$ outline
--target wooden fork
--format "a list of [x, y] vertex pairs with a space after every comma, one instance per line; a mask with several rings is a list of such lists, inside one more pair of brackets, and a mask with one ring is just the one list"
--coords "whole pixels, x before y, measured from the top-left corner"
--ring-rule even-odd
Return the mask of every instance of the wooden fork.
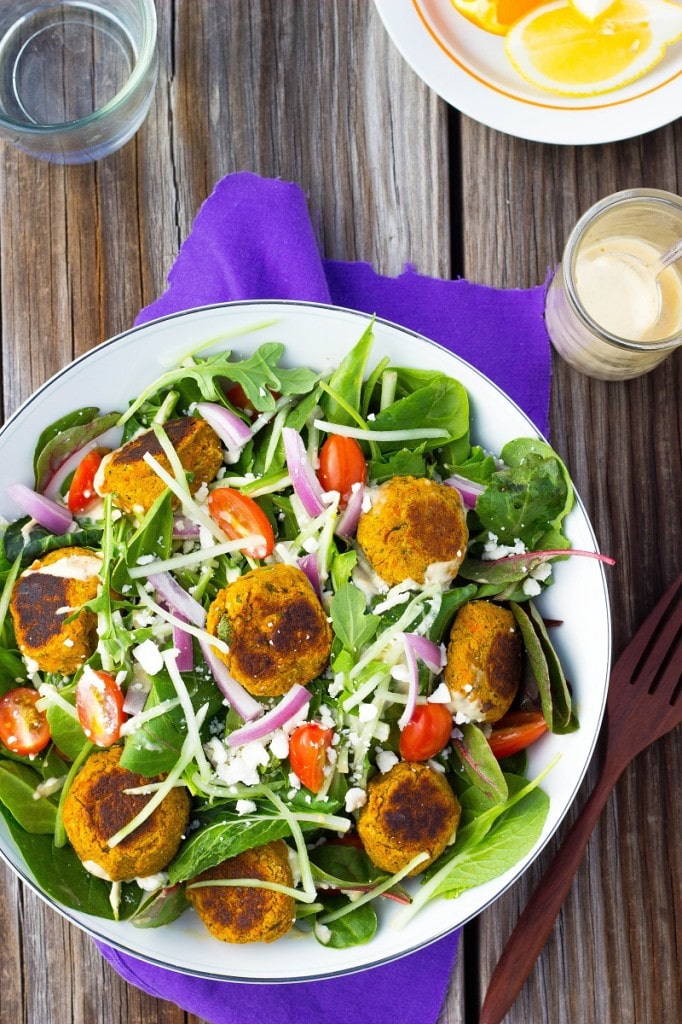
[[637, 754], [682, 722], [682, 575], [679, 575], [639, 628], [618, 659], [611, 672], [606, 711], [606, 742], [602, 770], [598, 782], [526, 907], [504, 949], [494, 972], [480, 1013], [479, 1024], [499, 1024], [515, 1001], [550, 933], [569, 889], [597, 820], [620, 775]]

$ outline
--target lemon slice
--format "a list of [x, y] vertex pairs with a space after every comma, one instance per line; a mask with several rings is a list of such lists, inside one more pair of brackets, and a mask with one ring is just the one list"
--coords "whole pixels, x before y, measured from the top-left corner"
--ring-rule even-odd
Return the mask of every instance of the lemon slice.
[[[511, 25], [516, 21], [545, 2], [547, 0], [451, 0], [454, 7], [467, 19], [488, 32], [499, 35], [505, 35]], [[595, 0], [578, 0], [578, 2], [595, 2]], [[608, 0], [609, 4], [615, 0]]]
[[590, 21], [594, 20], [614, 5], [615, 0], [570, 0], [571, 4], [578, 13]]
[[557, 0], [533, 11], [515, 23], [505, 37], [505, 53], [516, 71], [525, 79], [541, 89], [560, 95], [593, 96], [617, 89], [642, 76], [663, 58], [667, 46], [682, 38], [682, 5], [668, 0], [618, 0], [603, 14], [591, 22], [580, 15], [569, 0]]

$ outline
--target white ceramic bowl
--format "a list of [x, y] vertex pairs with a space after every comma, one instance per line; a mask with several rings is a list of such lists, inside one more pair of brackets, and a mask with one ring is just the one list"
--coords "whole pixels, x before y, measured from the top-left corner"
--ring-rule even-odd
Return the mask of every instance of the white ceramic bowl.
[[[85, 915], [48, 902], [73, 923], [105, 942], [150, 962], [195, 975], [217, 979], [268, 982], [326, 978], [382, 964], [424, 946], [465, 923], [490, 904], [518, 878], [551, 837], [573, 801], [594, 750], [604, 708], [610, 662], [610, 621], [607, 592], [601, 562], [582, 558], [565, 560], [554, 568], [555, 583], [543, 597], [540, 606], [544, 616], [564, 621], [553, 637], [573, 689], [581, 729], [567, 736], [547, 735], [531, 747], [528, 771], [534, 777], [558, 752], [562, 756], [542, 785], [550, 798], [550, 810], [542, 836], [531, 853], [503, 875], [452, 900], [431, 902], [402, 930], [391, 926], [394, 904], [382, 900], [380, 928], [369, 944], [342, 950], [329, 949], [295, 930], [271, 946], [227, 946], [212, 938], [191, 910], [170, 926], [148, 930]], [[130, 399], [178, 359], [205, 340], [247, 356], [263, 341], [282, 341], [286, 346], [286, 363], [328, 371], [335, 367], [368, 325], [366, 315], [321, 305], [265, 301], [214, 306], [171, 316], [131, 330], [98, 346], [53, 377], [19, 409], [0, 432], [0, 456], [5, 484], [18, 480], [30, 485], [33, 447], [41, 430], [61, 416], [87, 403], [105, 411], [125, 408]], [[522, 411], [490, 380], [443, 348], [415, 334], [379, 319], [375, 325], [374, 361], [386, 355], [396, 364], [441, 370], [460, 380], [470, 393], [472, 440], [495, 452], [516, 436], [538, 436], [538, 431]], [[595, 536], [579, 500], [565, 525], [574, 548], [597, 551]], [[0, 819], [0, 853], [21, 878], [42, 897], [4, 823]], [[0, 513], [14, 519], [18, 513], [3, 493], [0, 497]], [[270, 324], [253, 332], [254, 325]]]

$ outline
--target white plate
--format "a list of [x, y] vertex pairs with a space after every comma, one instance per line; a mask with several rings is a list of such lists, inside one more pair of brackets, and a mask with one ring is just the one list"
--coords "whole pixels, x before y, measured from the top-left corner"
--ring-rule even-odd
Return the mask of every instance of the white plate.
[[503, 38], [484, 31], [461, 15], [448, 0], [375, 0], [375, 4], [387, 30], [400, 52], [416, 73], [445, 100], [462, 112], [483, 124], [516, 137], [542, 142], [576, 145], [610, 142], [636, 136], [671, 122], [682, 113], [682, 42], [669, 47], [663, 60], [642, 78], [614, 92], [591, 98], [581, 99], [554, 96], [527, 83], [514, 71], [504, 52]]
[[[452, 900], [429, 904], [403, 931], [390, 926], [394, 904], [383, 900], [379, 932], [370, 944], [345, 950], [325, 949], [310, 936], [292, 932], [271, 946], [226, 945], [212, 938], [190, 910], [171, 926], [144, 930], [78, 913], [48, 902], [73, 923], [114, 946], [155, 964], [210, 978], [266, 982], [324, 978], [352, 972], [400, 957], [437, 939], [479, 913], [513, 883], [549, 840], [575, 796], [594, 749], [604, 707], [610, 659], [610, 622], [606, 586], [600, 562], [583, 558], [566, 560], [555, 567], [555, 584], [541, 601], [544, 615], [563, 620], [555, 639], [575, 694], [581, 729], [564, 737], [546, 736], [533, 746], [528, 771], [534, 776], [558, 752], [563, 756], [543, 784], [552, 801], [544, 832], [533, 852], [500, 878]], [[208, 307], [158, 320], [107, 341], [62, 370], [25, 403], [0, 432], [0, 456], [5, 484], [18, 480], [31, 485], [32, 452], [42, 428], [86, 402], [106, 410], [120, 409], [169, 365], [205, 340], [247, 356], [262, 341], [282, 341], [286, 346], [286, 363], [330, 371], [360, 336], [369, 321], [365, 315], [320, 305], [266, 301]], [[459, 379], [468, 390], [472, 411], [472, 437], [491, 451], [499, 451], [506, 441], [521, 436], [537, 436], [537, 430], [518, 407], [477, 370], [430, 341], [385, 321], [376, 321], [374, 359], [387, 355], [397, 364], [439, 369]], [[575, 548], [596, 550], [595, 537], [580, 502], [567, 519], [568, 533]], [[23, 880], [40, 894], [4, 824], [0, 819], [0, 852]], [[15, 519], [16, 510], [2, 494], [0, 513]], [[249, 327], [273, 321], [264, 330], [248, 333]]]

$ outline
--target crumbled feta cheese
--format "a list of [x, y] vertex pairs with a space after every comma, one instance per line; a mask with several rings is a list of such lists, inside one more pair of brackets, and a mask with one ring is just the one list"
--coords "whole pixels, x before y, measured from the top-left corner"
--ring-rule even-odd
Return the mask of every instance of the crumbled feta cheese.
[[147, 639], [133, 649], [132, 653], [134, 658], [148, 675], [153, 676], [159, 673], [163, 668], [163, 658], [158, 647], [151, 639]]
[[358, 707], [358, 715], [360, 722], [367, 722], [372, 721], [377, 717], [378, 711], [375, 705], [368, 703], [360, 703]]
[[380, 750], [377, 754], [376, 759], [376, 763], [379, 770], [383, 775], [390, 770], [399, 760], [397, 754], [389, 750]]
[[235, 808], [238, 815], [244, 815], [253, 813], [257, 810], [257, 806], [254, 801], [246, 799], [238, 799], [235, 805]]
[[352, 787], [346, 792], [345, 801], [345, 808], [346, 812], [350, 813], [362, 807], [366, 803], [367, 797], [366, 791], [359, 787]]
[[526, 553], [527, 549], [523, 541], [518, 538], [514, 540], [512, 545], [503, 545], [498, 543], [498, 536], [490, 531], [488, 534], [488, 540], [484, 545], [483, 551], [481, 556], [483, 560], [494, 560], [511, 555]]
[[153, 892], [166, 886], [170, 877], [167, 872], [162, 871], [152, 875], [143, 877], [139, 877], [135, 879], [138, 886], [145, 891]]
[[428, 703], [441, 704], [448, 704], [452, 699], [450, 691], [446, 683], [442, 682], [439, 685], [427, 699]]
[[269, 748], [272, 755], [279, 760], [284, 760], [288, 756], [289, 748], [288, 736], [284, 730], [276, 730], [272, 735], [269, 744]]
[[529, 597], [534, 597], [541, 593], [542, 588], [540, 583], [536, 579], [529, 577], [523, 581], [522, 588], [523, 592]]

